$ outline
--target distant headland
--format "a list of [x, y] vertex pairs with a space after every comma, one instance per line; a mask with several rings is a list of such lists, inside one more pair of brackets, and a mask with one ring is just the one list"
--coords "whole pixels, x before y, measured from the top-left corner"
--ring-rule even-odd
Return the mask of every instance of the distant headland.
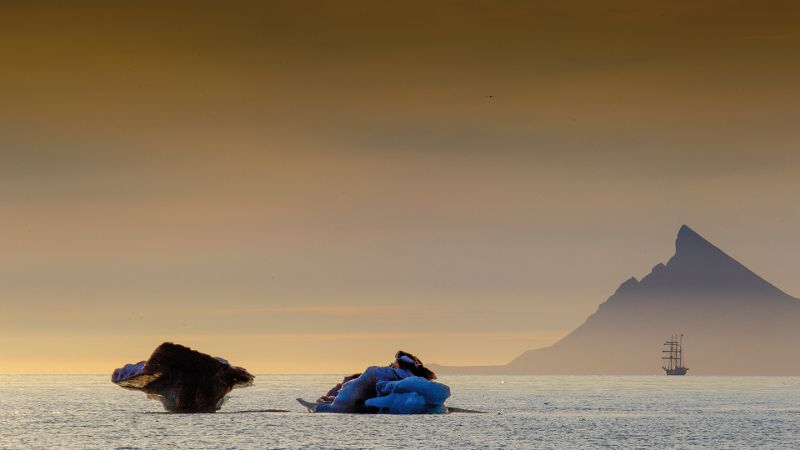
[[643, 279], [629, 278], [580, 326], [550, 347], [527, 351], [506, 365], [461, 367], [435, 366], [436, 371], [445, 374], [470, 373], [523, 374], [660, 374], [660, 351], [664, 338], [678, 332], [685, 333], [686, 345], [685, 359], [693, 374], [744, 375], [800, 375], [800, 359], [796, 358], [796, 351], [800, 346], [800, 300], [785, 293], [748, 269], [684, 224], [678, 232], [675, 255], [665, 264], [659, 263]]

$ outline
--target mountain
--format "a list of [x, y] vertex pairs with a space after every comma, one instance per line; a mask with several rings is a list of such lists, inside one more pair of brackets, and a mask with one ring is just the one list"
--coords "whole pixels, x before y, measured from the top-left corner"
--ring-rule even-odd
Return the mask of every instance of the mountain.
[[504, 366], [450, 367], [439, 366], [434, 369], [442, 373], [567, 374], [662, 374], [660, 357], [663, 341], [672, 334], [684, 333], [684, 362], [690, 369], [689, 374], [764, 375], [800, 375], [800, 358], [795, 357], [800, 344], [800, 300], [793, 298], [751, 271], [684, 224], [678, 232], [675, 255], [665, 264], [659, 263], [641, 280], [632, 277], [624, 282], [583, 324], [552, 346], [528, 351]]

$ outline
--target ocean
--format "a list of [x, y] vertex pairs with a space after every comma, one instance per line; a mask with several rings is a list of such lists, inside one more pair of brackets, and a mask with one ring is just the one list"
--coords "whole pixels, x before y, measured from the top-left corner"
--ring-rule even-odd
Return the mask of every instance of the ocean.
[[[484, 414], [455, 413], [446, 415], [404, 416], [309, 414], [295, 401], [296, 396], [313, 400], [342, 378], [337, 375], [258, 375], [254, 386], [233, 391], [222, 410], [214, 414], [167, 414], [159, 403], [138, 392], [121, 389], [110, 382], [108, 375], [0, 375], [0, 448], [484, 448], [588, 448], [609, 447], [632, 448], [796, 448], [800, 447], [800, 377], [612, 376], [443, 376], [440, 380], [452, 388], [448, 406], [479, 410]], [[267, 412], [271, 409], [285, 409], [290, 412]]]

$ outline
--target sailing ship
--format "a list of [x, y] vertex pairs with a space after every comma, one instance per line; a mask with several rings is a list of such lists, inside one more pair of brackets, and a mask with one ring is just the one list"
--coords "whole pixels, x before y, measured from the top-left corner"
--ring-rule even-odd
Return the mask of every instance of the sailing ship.
[[661, 352], [666, 355], [661, 357], [663, 362], [662, 368], [666, 371], [666, 375], [685, 375], [688, 370], [683, 364], [682, 349], [682, 345], [683, 333], [678, 337], [675, 335], [671, 336], [664, 344], [664, 350]]

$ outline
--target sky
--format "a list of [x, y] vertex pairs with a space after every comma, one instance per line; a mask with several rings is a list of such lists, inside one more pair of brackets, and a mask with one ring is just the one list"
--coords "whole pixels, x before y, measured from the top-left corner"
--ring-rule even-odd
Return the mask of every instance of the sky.
[[390, 361], [398, 348], [440, 364], [502, 364], [527, 350], [552, 344], [577, 326], [629, 276], [641, 277], [673, 254], [676, 231], [684, 223], [791, 295], [800, 297], [800, 201], [800, 30], [800, 5], [794, 2], [716, 1], [520, 2], [459, 1], [445, 2], [27, 2], [4, 1], [0, 11], [0, 373], [108, 373], [122, 364], [142, 360], [162, 341], [180, 342], [260, 373], [348, 373]]

